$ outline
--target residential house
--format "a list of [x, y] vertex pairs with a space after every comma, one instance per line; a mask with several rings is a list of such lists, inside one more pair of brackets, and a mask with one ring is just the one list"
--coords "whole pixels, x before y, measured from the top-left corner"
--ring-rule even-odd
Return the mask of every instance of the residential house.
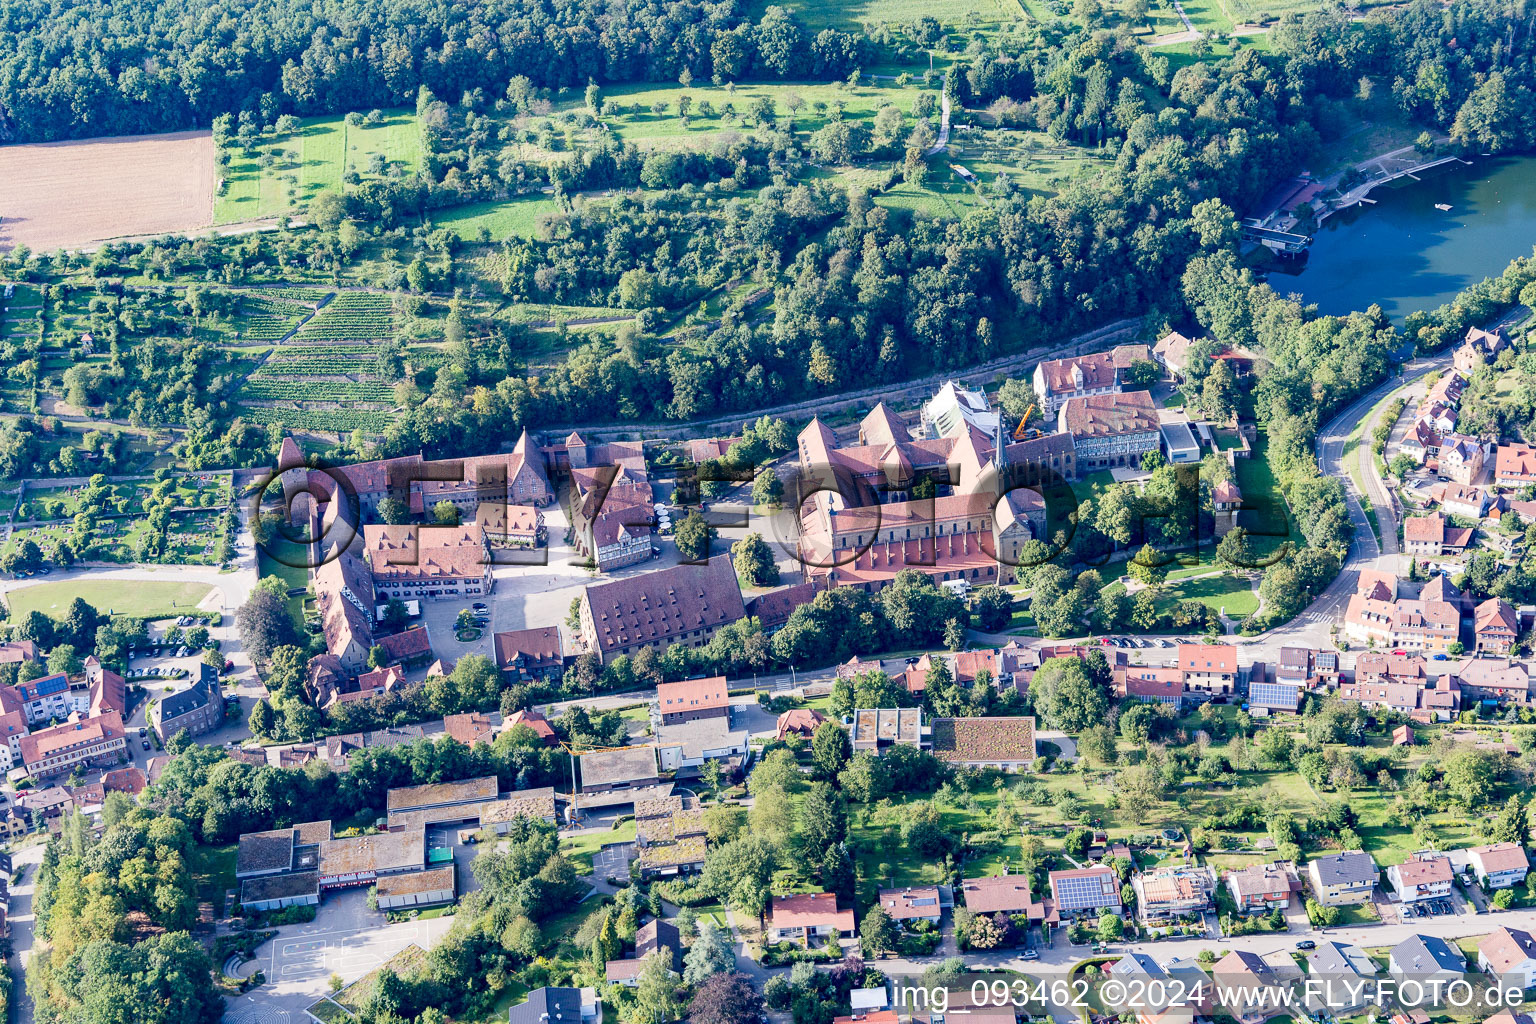
[[782, 741], [794, 735], [808, 740], [813, 737], [815, 732], [827, 719], [821, 712], [807, 708], [796, 708], [783, 712], [778, 718], [776, 724], [775, 740]]
[[1475, 652], [1480, 655], [1507, 656], [1517, 639], [1519, 632], [1519, 621], [1514, 609], [1509, 603], [1495, 597], [1487, 600], [1477, 606], [1474, 613]]
[[1130, 666], [1125, 669], [1123, 677], [1123, 696], [1139, 701], [1163, 704], [1177, 707], [1182, 704], [1184, 697], [1184, 674], [1180, 669], [1172, 667], [1152, 667]]
[[71, 721], [20, 737], [21, 759], [31, 777], [38, 779], [67, 774], [79, 767], [116, 765], [127, 758], [127, 740], [120, 714], [116, 711], [86, 719]]
[[1211, 867], [1165, 866], [1149, 872], [1138, 873], [1132, 877], [1132, 885], [1137, 894], [1137, 913], [1142, 922], [1201, 914], [1213, 907], [1217, 879]]
[[731, 712], [726, 681], [724, 675], [659, 684], [652, 717], [660, 725], [667, 726], [709, 719], [722, 719], [729, 724]]
[[1439, 936], [1411, 935], [1389, 950], [1388, 972], [1401, 978], [1411, 978], [1427, 986], [1436, 981], [1446, 984], [1462, 979], [1465, 968], [1465, 959], [1456, 947]]
[[1474, 532], [1473, 528], [1459, 528], [1449, 525], [1445, 517], [1437, 512], [1426, 515], [1406, 517], [1403, 523], [1404, 549], [1409, 555], [1436, 557], [1463, 553], [1471, 543]]
[[1153, 359], [1167, 369], [1172, 376], [1181, 377], [1188, 362], [1188, 350], [1194, 344], [1193, 340], [1175, 331], [1164, 336], [1152, 348]]
[[1526, 705], [1531, 703], [1531, 679], [1527, 663], [1501, 659], [1466, 658], [1452, 666], [1449, 678], [1458, 685], [1463, 702]]
[[1473, 519], [1481, 519], [1488, 513], [1490, 501], [1487, 491], [1480, 487], [1454, 482], [1445, 483], [1440, 503], [1441, 511], [1448, 515], [1453, 515]]
[[636, 986], [646, 958], [654, 953], [658, 953], [666, 958], [673, 973], [680, 976], [683, 970], [682, 945], [680, 934], [676, 926], [668, 922], [654, 918], [636, 930], [634, 956], [608, 961], [605, 966], [606, 981], [630, 987]]
[[1115, 467], [1139, 467], [1144, 453], [1161, 450], [1162, 436], [1156, 408], [1149, 393], [1139, 391], [1068, 399], [1057, 416], [1057, 432], [1072, 436], [1078, 467], [1093, 470]]
[[789, 942], [807, 946], [812, 938], [834, 940], [853, 937], [856, 927], [853, 909], [838, 910], [836, 894], [823, 892], [775, 896], [770, 909], [769, 942]]
[[1183, 672], [1185, 689], [1215, 695], [1229, 695], [1235, 691], [1237, 676], [1237, 654], [1234, 645], [1219, 644], [1179, 644], [1177, 648], [1177, 667]]
[[1119, 879], [1113, 868], [1103, 864], [1090, 867], [1048, 872], [1048, 877], [1055, 911], [1063, 919], [1084, 915], [1099, 916], [1104, 910], [1120, 914], [1122, 906]]
[[520, 725], [532, 729], [546, 747], [557, 745], [562, 740], [554, 732], [554, 726], [550, 726], [550, 720], [544, 717], [544, 712], [526, 708], [506, 716], [501, 724], [501, 732], [516, 728]]
[[593, 988], [542, 987], [529, 992], [524, 1002], [509, 1007], [507, 1024], [595, 1024], [602, 1020], [601, 1005]]
[[187, 688], [162, 697], [152, 710], [151, 723], [157, 737], [164, 743], [172, 736], [184, 729], [192, 736], [202, 735], [220, 728], [225, 720], [223, 695], [220, 690], [217, 671], [210, 666], [199, 663], [199, 680]]
[[589, 649], [603, 664], [620, 654], [634, 654], [647, 647], [660, 651], [677, 642], [694, 647], [704, 646], [720, 627], [743, 618], [745, 611], [737, 578], [729, 556], [717, 555], [703, 565], [682, 564], [584, 588], [579, 611], [582, 633]]
[[1441, 437], [1438, 455], [1438, 467], [1441, 475], [1448, 477], [1451, 482], [1467, 485], [1477, 482], [1482, 475], [1487, 459], [1487, 445], [1478, 439], [1459, 434], [1446, 434]]
[[940, 892], [937, 886], [925, 886], [900, 889], [880, 889], [877, 903], [891, 918], [904, 927], [911, 927], [916, 921], [925, 921], [935, 926], [939, 925], [942, 915]]
[[1294, 866], [1286, 862], [1254, 865], [1230, 872], [1226, 879], [1228, 889], [1239, 912], [1246, 913], [1266, 912], [1289, 905], [1292, 893], [1299, 885]]
[[493, 636], [493, 643], [498, 669], [508, 677], [522, 681], [542, 680], [546, 681], [558, 679], [563, 672], [564, 658], [559, 626], [546, 626], [534, 628], [496, 632]]
[[1357, 905], [1369, 902], [1379, 876], [1377, 866], [1371, 854], [1358, 850], [1319, 855], [1310, 861], [1307, 868], [1310, 885], [1314, 898], [1323, 906]]
[[1325, 1010], [1332, 1016], [1341, 1018], [1363, 1011], [1368, 1004], [1365, 981], [1378, 973], [1375, 963], [1363, 949], [1355, 945], [1334, 940], [1320, 942], [1308, 961], [1306, 1005], [1315, 1015]]
[[483, 713], [472, 712], [468, 713], [448, 715], [444, 717], [444, 732], [453, 739], [467, 746], [473, 747], [477, 743], [491, 743], [495, 735], [495, 725], [491, 716]]
[[1444, 598], [1447, 590], [1459, 598], [1453, 587], [1434, 589], [1432, 584], [1427, 584], [1418, 599], [1399, 598], [1397, 578], [1390, 574], [1362, 570], [1356, 593], [1350, 597], [1345, 614], [1345, 632], [1351, 641], [1421, 651], [1445, 653], [1453, 643], [1459, 642], [1461, 609]]
[[1525, 879], [1530, 866], [1525, 850], [1519, 843], [1501, 842], [1472, 848], [1468, 850], [1469, 861], [1480, 884], [1484, 889], [1491, 890], [1506, 888], [1522, 883]]
[[1536, 986], [1536, 940], [1529, 930], [1499, 926], [1479, 943], [1477, 962], [1480, 970], [1497, 977], [1502, 985], [1527, 990]]
[[1258, 954], [1244, 950], [1232, 951], [1216, 962], [1211, 973], [1216, 984], [1234, 997], [1230, 1002], [1224, 1001], [1223, 1009], [1240, 1024], [1258, 1024], [1272, 1016], [1289, 1015], [1282, 1001], [1269, 995], [1268, 990], [1278, 991], [1282, 984], [1273, 967]]
[[1521, 443], [1501, 444], [1497, 449], [1495, 459], [1494, 482], [1499, 487], [1518, 488], [1528, 483], [1536, 482], [1536, 447]]
[[1442, 854], [1430, 851], [1414, 853], [1404, 864], [1388, 866], [1387, 871], [1387, 881], [1402, 902], [1411, 903], [1448, 897], [1452, 890], [1453, 870], [1449, 859]]
[[106, 792], [120, 792], [135, 797], [147, 787], [148, 782], [144, 772], [137, 767], [130, 766], [105, 772], [102, 777], [102, 784]]
[[420, 624], [390, 635], [376, 638], [376, 644], [384, 649], [385, 665], [399, 665], [409, 668], [421, 667], [432, 660], [433, 654], [429, 630], [425, 624]]
[[1044, 905], [1034, 899], [1028, 875], [1006, 874], [995, 876], [965, 878], [960, 885], [966, 908], [974, 914], [983, 915], [1004, 914], [1009, 916], [1022, 915], [1033, 921], [1041, 921], [1046, 917]]
[[1302, 683], [1282, 681], [1269, 677], [1267, 667], [1262, 663], [1256, 662], [1250, 667], [1248, 693], [1248, 702], [1250, 709], [1263, 709], [1270, 712], [1282, 712], [1294, 714], [1300, 710], [1304, 689]]

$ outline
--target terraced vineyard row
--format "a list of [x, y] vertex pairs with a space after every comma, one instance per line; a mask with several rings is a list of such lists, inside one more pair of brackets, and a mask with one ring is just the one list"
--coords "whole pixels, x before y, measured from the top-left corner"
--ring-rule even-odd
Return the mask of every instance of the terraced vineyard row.
[[263, 377], [351, 374], [372, 374], [377, 372], [377, 357], [371, 349], [351, 350], [328, 347], [324, 349], [300, 349], [295, 351], [286, 347], [274, 352], [256, 376]]
[[305, 341], [378, 339], [390, 337], [393, 331], [392, 301], [386, 296], [367, 294], [342, 294], [323, 307], [302, 329], [296, 339]]
[[393, 390], [389, 385], [375, 381], [354, 382], [253, 376], [241, 387], [240, 398], [246, 401], [252, 400], [393, 403]]
[[298, 325], [312, 310], [313, 306], [260, 294], [246, 294], [241, 297], [240, 308], [244, 323], [239, 332], [241, 339], [253, 341], [275, 341], [284, 337]]
[[248, 421], [259, 424], [278, 423], [294, 429], [320, 430], [345, 433], [360, 428], [367, 432], [382, 433], [394, 419], [392, 413], [357, 410], [322, 410], [251, 407], [244, 407], [243, 415]]

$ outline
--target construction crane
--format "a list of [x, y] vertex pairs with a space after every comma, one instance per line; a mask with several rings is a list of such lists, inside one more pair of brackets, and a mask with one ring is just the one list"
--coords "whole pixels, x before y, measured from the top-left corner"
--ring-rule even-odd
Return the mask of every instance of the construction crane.
[[578, 744], [574, 746], [562, 740], [559, 746], [567, 752], [571, 759], [572, 785], [571, 815], [573, 822], [579, 815], [579, 786], [577, 778], [577, 759], [585, 754], [597, 752], [612, 752], [633, 749], [635, 745], [631, 745], [615, 747]]
[[1013, 436], [1015, 442], [1039, 436], [1041, 432], [1037, 429], [1026, 429], [1026, 426], [1036, 407], [1032, 402], [1020, 419]]

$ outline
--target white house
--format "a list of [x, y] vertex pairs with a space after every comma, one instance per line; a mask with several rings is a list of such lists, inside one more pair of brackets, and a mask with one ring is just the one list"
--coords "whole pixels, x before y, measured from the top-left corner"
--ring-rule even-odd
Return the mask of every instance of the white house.
[[1527, 930], [1500, 927], [1483, 939], [1478, 948], [1478, 966], [1485, 973], [1497, 976], [1505, 986], [1517, 983], [1522, 990], [1536, 987], [1536, 940]]
[[1452, 892], [1453, 870], [1449, 859], [1442, 854], [1426, 851], [1415, 854], [1403, 864], [1390, 866], [1387, 870], [1387, 880], [1402, 902], [1408, 903], [1445, 898]]

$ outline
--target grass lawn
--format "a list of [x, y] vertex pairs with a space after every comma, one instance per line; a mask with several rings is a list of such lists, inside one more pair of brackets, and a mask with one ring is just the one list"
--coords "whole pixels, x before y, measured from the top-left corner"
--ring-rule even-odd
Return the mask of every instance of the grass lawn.
[[1186, 600], [1198, 601], [1215, 611], [1225, 610], [1225, 614], [1231, 619], [1242, 619], [1258, 610], [1258, 598], [1248, 581], [1225, 574], [1217, 576], [1186, 579], [1164, 587], [1159, 594], [1158, 605], [1159, 611], [1170, 611], [1180, 602]]
[[561, 851], [578, 866], [580, 873], [584, 874], [592, 872], [592, 860], [595, 853], [602, 847], [609, 844], [634, 841], [636, 837], [636, 823], [632, 817], [611, 830], [588, 833], [561, 839]]
[[875, 22], [887, 22], [908, 25], [925, 16], [931, 16], [946, 25], [960, 25], [968, 18], [995, 23], [1001, 17], [1021, 21], [1021, 10], [1016, 0], [855, 0], [851, 3], [833, 3], [826, 0], [791, 0], [784, 5], [794, 11], [815, 31], [828, 26], [853, 29]]
[[1337, 922], [1338, 926], [1373, 924], [1380, 920], [1372, 905], [1368, 903], [1363, 905], [1349, 905], [1337, 907], [1338, 913]]
[[[697, 149], [722, 133], [744, 134], [752, 129], [751, 109], [755, 101], [765, 98], [773, 103], [775, 118], [793, 117], [795, 132], [803, 141], [831, 121], [834, 108], [841, 106], [845, 120], [872, 124], [876, 110], [890, 103], [904, 114], [903, 137], [914, 127], [913, 104], [919, 94], [925, 91], [931, 95], [935, 112], [929, 120], [937, 129], [938, 86], [924, 87], [919, 80], [906, 87], [887, 81], [851, 87], [843, 83], [738, 83], [721, 86], [695, 81], [687, 87], [644, 85], [613, 86], [602, 89], [603, 104], [615, 103], [621, 112], [602, 115], [601, 120], [621, 142], [633, 142], [641, 148]], [[678, 112], [678, 100], [686, 94], [692, 104], [686, 121]], [[584, 99], [575, 99], [565, 108], [586, 110]], [[711, 113], [700, 112], [701, 104], [708, 104]]]
[[431, 216], [434, 226], [450, 229], [463, 241], [474, 241], [480, 238], [482, 229], [488, 231], [491, 240], [500, 241], [514, 237], [531, 239], [535, 236], [538, 219], [541, 215], [559, 212], [559, 205], [554, 199], [539, 195], [518, 198], [502, 202], [475, 203], [433, 212]]
[[194, 847], [191, 868], [198, 898], [212, 903], [216, 916], [222, 917], [224, 896], [227, 891], [236, 887], [235, 873], [237, 844], [228, 844], [215, 847], [199, 845]]
[[9, 592], [5, 598], [11, 621], [18, 622], [34, 609], [52, 616], [62, 615], [76, 596], [80, 597], [104, 614], [152, 619], [167, 618], [193, 611], [213, 588], [209, 584], [154, 580], [82, 580], [33, 584]]
[[[291, 589], [307, 587], [308, 570], [301, 565], [290, 565], [285, 562], [299, 562], [303, 554], [300, 547], [275, 536], [270, 545], [277, 554], [283, 556], [284, 560], [272, 557], [264, 547], [257, 547], [258, 577], [277, 576]], [[288, 609], [296, 625], [302, 625], [304, 621], [304, 597], [300, 595], [287, 598]], [[290, 550], [294, 557], [287, 557]]]
[[571, 938], [576, 935], [585, 920], [592, 914], [602, 912], [605, 905], [610, 900], [597, 896], [583, 901], [579, 899], [571, 904], [569, 908], [538, 922], [541, 934], [544, 940], [546, 949], [552, 952], [562, 944], [569, 944]]
[[1091, 499], [1097, 499], [1103, 491], [1112, 486], [1114, 482], [1112, 474], [1107, 470], [1100, 470], [1083, 475], [1070, 485], [1079, 503]]
[[[398, 110], [377, 125], [349, 126], [341, 116], [303, 119], [296, 133], [261, 138], [250, 156], [237, 147], [226, 171], [224, 192], [214, 198], [214, 221], [224, 223], [274, 216], [304, 204], [325, 188], [340, 191], [346, 174], [354, 171], [366, 178], [383, 176], [369, 172], [370, 160], [380, 156], [390, 168], [406, 175], [418, 169], [421, 161], [421, 132], [415, 116]], [[270, 154], [266, 167], [261, 163]]]
[[1262, 432], [1257, 436], [1252, 455], [1246, 459], [1237, 459], [1235, 468], [1237, 483], [1242, 492], [1244, 506], [1257, 506], [1252, 512], [1246, 508], [1238, 513], [1238, 524], [1249, 531], [1255, 551], [1263, 555], [1271, 554], [1283, 541], [1289, 541], [1298, 548], [1306, 542], [1297, 524], [1289, 512], [1266, 457], [1268, 437]]

